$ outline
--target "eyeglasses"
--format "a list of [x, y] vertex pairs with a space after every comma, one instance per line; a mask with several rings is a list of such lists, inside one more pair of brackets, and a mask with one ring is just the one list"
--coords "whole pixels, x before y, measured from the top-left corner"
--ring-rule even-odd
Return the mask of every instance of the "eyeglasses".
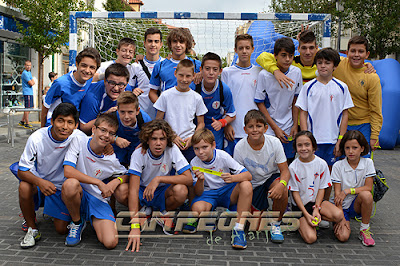
[[108, 80], [105, 81], [112, 87], [110, 88], [114, 88], [116, 86], [120, 89], [124, 89], [127, 85], [128, 84], [122, 83], [117, 83], [111, 80], [110, 81]]
[[116, 132], [110, 131], [109, 131], [106, 129], [105, 128], [96, 126], [96, 128], [98, 128], [102, 134], [106, 135], [107, 133], [111, 136], [115, 137], [116, 136]]

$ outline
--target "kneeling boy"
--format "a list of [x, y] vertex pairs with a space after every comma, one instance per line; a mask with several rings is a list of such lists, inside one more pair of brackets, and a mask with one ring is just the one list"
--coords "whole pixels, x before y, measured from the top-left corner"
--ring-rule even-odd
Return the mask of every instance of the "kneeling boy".
[[[202, 168], [194, 171], [197, 181], [194, 187], [195, 195], [191, 209], [199, 214], [204, 211], [209, 211], [219, 207], [223, 207], [228, 208], [233, 205], [237, 205], [238, 219], [232, 233], [233, 239], [232, 248], [245, 249], [247, 246], [244, 230], [244, 222], [240, 219], [243, 212], [250, 212], [252, 196], [253, 192], [250, 180], [252, 179], [251, 174], [241, 165], [237, 162], [227, 153], [216, 148], [216, 144], [214, 136], [210, 130], [206, 129], [201, 129], [194, 134], [192, 138], [193, 145], [196, 156], [191, 162], [191, 167], [199, 167]], [[183, 232], [193, 233], [196, 231], [197, 223], [186, 225]], [[218, 169], [218, 173], [212, 174], [208, 173], [204, 173], [201, 169]]]
[[[79, 244], [81, 240], [81, 235], [86, 225], [86, 220], [89, 220], [93, 226], [99, 240], [107, 249], [113, 249], [118, 243], [117, 232], [114, 214], [111, 208], [108, 204], [109, 198], [115, 192], [116, 199], [119, 200], [118, 193], [119, 185], [128, 181], [125, 168], [119, 162], [115, 155], [103, 155], [104, 149], [113, 139], [118, 128], [118, 122], [114, 116], [110, 114], [103, 114], [97, 118], [92, 129], [92, 137], [85, 136], [75, 139], [69, 148], [65, 157], [64, 164], [64, 173], [67, 180], [63, 183], [62, 196], [70, 213], [72, 221], [69, 226], [69, 233], [64, 244], [68, 246], [75, 246]], [[102, 182], [112, 177], [117, 177], [106, 183]]]

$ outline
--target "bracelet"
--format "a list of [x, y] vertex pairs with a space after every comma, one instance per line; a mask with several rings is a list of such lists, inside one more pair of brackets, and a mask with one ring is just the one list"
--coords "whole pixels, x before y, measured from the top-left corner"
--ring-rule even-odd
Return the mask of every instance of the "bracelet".
[[131, 225], [131, 229], [140, 229], [140, 224], [138, 223], [132, 223]]
[[280, 183], [281, 183], [286, 187], [287, 186], [287, 182], [284, 180], [280, 180], [279, 184]]
[[313, 209], [318, 208], [318, 210], [321, 210], [321, 206], [315, 205], [312, 207]]
[[119, 179], [121, 184], [123, 184], [123, 179], [121, 177], [117, 177], [117, 179]]
[[343, 135], [339, 135], [338, 138], [339, 140], [343, 139]]
[[355, 189], [356, 188], [350, 188], [350, 193], [351, 195], [355, 195], [356, 194]]
[[115, 136], [114, 142], [116, 142], [116, 141], [118, 137], [119, 136]]
[[226, 119], [220, 119], [217, 121], [221, 122], [222, 126], [223, 127], [224, 127], [228, 124], [227, 123]]

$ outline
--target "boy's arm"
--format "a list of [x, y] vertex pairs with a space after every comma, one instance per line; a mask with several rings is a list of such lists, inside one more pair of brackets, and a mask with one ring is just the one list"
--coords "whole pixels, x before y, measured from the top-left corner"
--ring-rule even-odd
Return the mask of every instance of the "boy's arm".
[[159, 98], [157, 92], [159, 90], [151, 89], [150, 88], [149, 94], [148, 96], [152, 103], [155, 103], [158, 99]]
[[94, 119], [90, 121], [87, 123], [83, 123], [81, 120], [79, 124], [79, 129], [85, 133], [85, 134], [90, 135], [91, 135], [92, 131], [91, 131], [96, 119]]
[[[339, 130], [339, 135], [342, 136], [346, 133], [347, 129], [348, 121], [348, 111], [347, 109], [342, 111], [342, 117]], [[338, 138], [336, 143], [335, 146], [334, 151], [334, 155], [337, 157], [341, 156], [339, 147], [341, 140], [341, 138]]]
[[231, 175], [230, 173], [223, 173], [222, 172], [221, 177], [225, 182], [226, 183], [230, 183], [237, 182], [250, 181], [252, 180], [252, 176], [250, 172], [245, 169], [240, 173], [235, 175]]
[[[130, 214], [131, 220], [131, 224], [135, 227], [135, 225], [140, 224], [138, 213], [139, 209], [139, 197], [140, 177], [131, 173], [129, 180], [129, 188], [128, 203]], [[134, 251], [138, 252], [140, 247], [140, 236], [141, 232], [139, 228], [131, 228], [128, 239], [128, 243], [125, 250], [129, 250], [130, 246], [132, 245], [131, 251], [134, 252]]]
[[265, 106], [264, 102], [258, 102], [256, 103], [259, 109], [265, 116], [268, 124], [274, 132], [277, 138], [279, 138], [282, 143], [287, 143], [287, 135], [282, 129], [278, 127], [270, 115], [266, 107]]
[[157, 110], [156, 119], [162, 119], [160, 120], [164, 119], [165, 112], [164, 112]]
[[308, 112], [301, 109], [300, 110], [300, 129], [303, 130], [307, 130], [307, 122]]
[[285, 181], [286, 183], [286, 185], [281, 182], [273, 187], [273, 188], [269, 190], [270, 195], [269, 197], [273, 199], [279, 199], [282, 197], [283, 193], [287, 192], [286, 186], [289, 181], [290, 177], [290, 172], [288, 168], [287, 162], [283, 162], [285, 163], [281, 163], [277, 164], [278, 168], [280, 172], [280, 181]]
[[273, 54], [265, 52], [264, 52], [259, 55], [259, 56], [256, 60], [256, 61], [261, 67], [265, 69], [269, 72], [274, 75], [274, 76], [278, 82], [281, 88], [284, 88], [284, 84], [286, 88], [292, 87], [295, 83], [294, 81], [281, 72], [277, 66], [276, 60]]
[[194, 191], [196, 196], [201, 196], [203, 194], [204, 190], [204, 182], [205, 176], [204, 178], [204, 173], [199, 171], [200, 170], [195, 170], [194, 173], [196, 175], [197, 179], [197, 181], [194, 187]]
[[382, 94], [381, 85], [378, 77], [372, 87], [368, 91], [368, 102], [370, 113], [371, 134], [370, 139], [370, 146], [373, 151], [377, 149], [378, 144], [379, 134], [381, 130], [383, 121], [382, 112]]
[[41, 119], [41, 127], [45, 127], [46, 124], [48, 111], [49, 109], [43, 105], [42, 104]]
[[297, 96], [295, 96], [292, 103], [292, 117], [293, 125], [290, 132], [290, 135], [293, 139], [296, 135], [298, 130], [298, 125], [299, 113], [300, 109], [299, 108], [295, 106], [295, 104], [297, 100]]
[[55, 185], [50, 181], [40, 178], [36, 176], [31, 172], [29, 170], [25, 171], [18, 169], [18, 176], [21, 180], [31, 184], [35, 186], [39, 187], [40, 191], [46, 196], [49, 196], [55, 193], [57, 189]]
[[197, 121], [196, 131], [197, 131], [204, 128], [205, 127], [204, 116], [205, 115], [199, 115], [201, 116], [197, 116], [196, 115]]

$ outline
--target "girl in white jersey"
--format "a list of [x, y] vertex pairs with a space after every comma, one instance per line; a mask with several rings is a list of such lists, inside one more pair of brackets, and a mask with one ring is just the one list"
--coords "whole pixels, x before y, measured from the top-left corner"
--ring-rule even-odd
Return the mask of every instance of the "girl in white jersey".
[[[323, 200], [325, 189], [332, 186], [329, 169], [327, 163], [322, 159], [314, 154], [317, 147], [316, 140], [310, 131], [300, 131], [296, 136], [293, 145], [299, 157], [292, 162], [289, 167], [291, 177], [289, 180], [288, 188], [292, 193], [292, 211], [301, 211], [303, 215], [300, 219], [300, 223], [299, 232], [305, 242], [309, 244], [314, 243], [317, 239], [317, 235], [316, 228], [321, 220], [321, 216], [325, 220], [340, 223], [344, 218], [343, 214], [340, 209], [328, 201]], [[343, 240], [342, 236], [337, 236], [339, 240]]]
[[344, 135], [339, 147], [341, 153], [346, 155], [346, 158], [335, 163], [332, 170], [332, 179], [334, 186], [335, 197], [334, 201], [337, 206], [342, 209], [346, 220], [339, 224], [335, 225], [335, 232], [341, 230], [349, 237], [350, 235], [350, 218], [358, 217], [362, 216], [359, 238], [365, 246], [374, 246], [375, 242], [371, 235], [369, 223], [373, 205], [373, 199], [371, 191], [373, 184], [373, 179], [376, 173], [373, 162], [370, 158], [366, 158], [360, 157], [369, 153], [369, 145], [366, 139], [362, 133], [356, 130], [350, 130]]

